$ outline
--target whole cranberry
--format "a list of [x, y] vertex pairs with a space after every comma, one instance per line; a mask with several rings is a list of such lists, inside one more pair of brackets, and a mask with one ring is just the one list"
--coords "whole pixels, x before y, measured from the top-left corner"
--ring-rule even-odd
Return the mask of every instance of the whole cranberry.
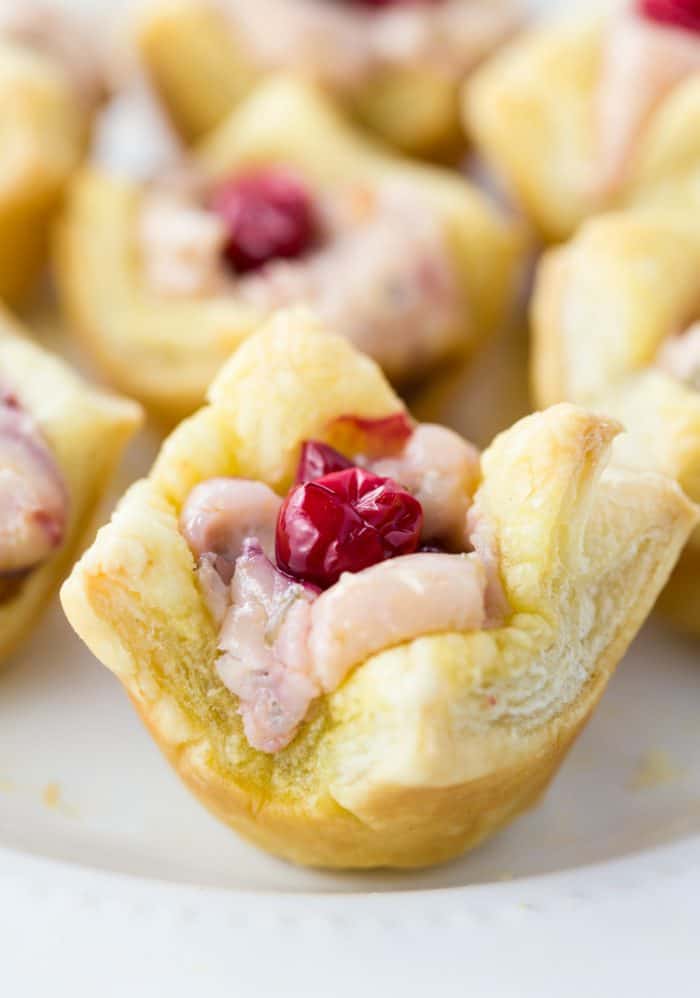
[[380, 477], [357, 467], [351, 467], [296, 486], [288, 494], [278, 517], [276, 539], [276, 557], [279, 568], [291, 576], [325, 589], [334, 584], [343, 572], [356, 572], [393, 557], [413, 553], [418, 550], [423, 519], [422, 507], [415, 498], [390, 479]]
[[317, 223], [313, 203], [307, 188], [301, 179], [291, 172], [280, 169], [268, 169], [248, 173], [234, 178], [220, 186], [211, 199], [211, 207], [223, 220], [229, 232], [224, 252], [237, 273], [245, 273], [257, 269], [272, 260], [297, 258], [305, 253], [317, 239]]
[[353, 467], [353, 462], [329, 445], [315, 440], [308, 440], [303, 443], [295, 480], [297, 484], [315, 480], [331, 473]]
[[638, 0], [638, 11], [644, 17], [655, 22], [700, 33], [700, 0]]

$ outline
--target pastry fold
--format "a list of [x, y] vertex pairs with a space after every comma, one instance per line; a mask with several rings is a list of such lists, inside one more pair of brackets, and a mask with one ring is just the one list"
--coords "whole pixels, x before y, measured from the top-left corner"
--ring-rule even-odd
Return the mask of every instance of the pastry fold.
[[[684, 77], [654, 102], [626, 156], [624, 175], [612, 190], [601, 190], [597, 177], [600, 155], [600, 90], [607, 38], [617, 22], [613, 18], [570, 18], [543, 25], [513, 41], [477, 72], [464, 93], [463, 108], [467, 127], [481, 153], [502, 178], [544, 239], [554, 242], [569, 238], [584, 219], [597, 212], [636, 203], [651, 196], [659, 185], [675, 185], [700, 166], [700, 70]], [[637, 88], [644, 88], [649, 67], [640, 67]]]
[[[265, 68], [257, 61], [235, 19], [227, 16], [223, 5], [195, 0], [160, 1], [150, 6], [139, 20], [137, 31], [138, 45], [146, 70], [181, 134], [189, 141], [197, 140], [221, 122], [265, 74]], [[435, 62], [415, 62], [405, 58], [375, 67], [342, 88], [331, 87], [347, 109], [360, 123], [406, 154], [440, 158], [454, 154], [464, 144], [459, 105], [461, 74]], [[516, 3], [504, 0], [489, 5], [491, 11], [470, 11], [478, 5], [472, 0], [462, 0], [466, 17], [472, 17], [475, 23], [470, 42], [476, 46], [472, 62], [477, 63], [515, 30], [523, 16]], [[313, 74], [313, 67], [303, 65], [286, 67], [304, 74]], [[486, 21], [490, 13], [493, 23], [490, 29]], [[339, 53], [339, 58], [349, 59], [349, 53]]]
[[292, 481], [302, 439], [333, 439], [328, 426], [342, 414], [375, 419], [404, 411], [376, 365], [322, 328], [304, 310], [282, 314], [243, 345], [222, 370], [209, 391], [209, 404], [180, 426], [166, 442], [148, 478], [133, 485], [61, 590], [70, 623], [101, 661], [117, 675], [160, 747], [190, 789], [221, 819], [263, 848], [299, 863], [331, 867], [420, 866], [449, 859], [474, 846], [539, 799], [599, 699], [614, 668], [654, 602], [696, 520], [696, 512], [675, 483], [658, 474], [620, 468], [608, 462], [617, 423], [567, 404], [525, 419], [497, 438], [483, 457], [478, 504], [494, 530], [510, 612], [504, 624], [489, 631], [432, 634], [385, 650], [358, 664], [334, 693], [320, 697], [290, 746], [272, 756], [253, 750], [245, 739], [235, 697], [224, 688], [215, 671], [217, 630], [198, 587], [193, 557], [177, 526], [182, 504], [195, 484], [216, 475], [233, 475], [259, 480], [282, 493]]
[[[137, 220], [144, 189], [94, 166], [81, 172], [73, 184], [57, 235], [55, 257], [61, 294], [77, 334], [111, 383], [171, 421], [201, 405], [208, 384], [231, 351], [267, 318], [257, 309], [236, 299], [235, 292], [204, 297], [168, 297], [149, 287], [137, 248]], [[521, 230], [505, 218], [471, 185], [447, 171], [392, 157], [349, 126], [320, 92], [312, 86], [285, 76], [268, 80], [197, 149], [194, 162], [212, 184], [255, 165], [278, 164], [295, 169], [314, 189], [323, 191], [350, 185], [371, 186], [388, 181], [410, 187], [436, 212], [444, 229], [447, 250], [466, 307], [455, 317], [456, 328], [444, 338], [453, 342], [455, 353], [466, 354], [498, 327], [512, 305], [524, 250]], [[394, 378], [413, 380], [425, 372], [403, 368], [390, 372]]]
[[66, 486], [68, 519], [61, 546], [0, 599], [0, 659], [4, 659], [28, 633], [45, 607], [53, 591], [69, 570], [125, 446], [140, 424], [141, 412], [137, 404], [91, 387], [62, 361], [28, 340], [12, 319], [3, 311], [0, 315], [0, 374], [4, 388], [9, 388], [42, 432]]
[[84, 108], [80, 106], [71, 82], [55, 62], [17, 43], [0, 39], [0, 220], [0, 299], [11, 304], [19, 302], [31, 288], [45, 260], [50, 222], [57, 209], [67, 180], [77, 165], [84, 145], [86, 124]]
[[[619, 459], [632, 467], [652, 466], [677, 479], [692, 501], [700, 502], [700, 393], [657, 366], [656, 357], [664, 341], [690, 324], [700, 308], [697, 280], [700, 265], [700, 230], [694, 220], [691, 200], [686, 200], [686, 213], [655, 209], [600, 217], [585, 224], [575, 239], [561, 248], [549, 252], [540, 266], [533, 303], [532, 381], [535, 398], [541, 407], [567, 399], [594, 407], [619, 419], [629, 431], [619, 449]], [[699, 634], [700, 580], [700, 531], [695, 531], [661, 600], [662, 607], [680, 627]]]

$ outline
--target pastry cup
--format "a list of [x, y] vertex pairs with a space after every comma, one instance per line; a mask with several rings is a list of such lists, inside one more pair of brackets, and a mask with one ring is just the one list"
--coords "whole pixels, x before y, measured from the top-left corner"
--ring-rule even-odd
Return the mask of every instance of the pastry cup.
[[[135, 244], [137, 217], [143, 187], [94, 167], [83, 171], [73, 183], [56, 242], [56, 261], [60, 291], [76, 332], [111, 383], [169, 420], [191, 413], [202, 401], [208, 384], [234, 348], [266, 318], [228, 293], [206, 298], [164, 297], [147, 286]], [[197, 151], [194, 158], [205, 176], [215, 182], [249, 166], [280, 163], [294, 168], [317, 190], [345, 184], [374, 184], [389, 179], [413, 186], [444, 220], [447, 248], [470, 313], [460, 316], [452, 338], [457, 353], [466, 353], [499, 325], [513, 302], [523, 247], [522, 233], [465, 181], [441, 169], [415, 164], [388, 155], [347, 125], [317, 89], [291, 78], [278, 77], [263, 84]], [[399, 379], [416, 378], [426, 372], [402, 369], [390, 373]]]
[[[692, 501], [700, 502], [700, 394], [654, 366], [655, 356], [664, 339], [674, 331], [684, 329], [698, 308], [697, 274], [700, 267], [700, 232], [690, 210], [685, 213], [651, 211], [609, 215], [586, 223], [576, 238], [564, 247], [548, 252], [539, 270], [533, 306], [532, 380], [536, 402], [543, 407], [567, 399], [604, 410], [622, 421], [629, 431], [620, 457], [636, 466], [651, 462], [663, 472], [677, 479]], [[695, 531], [661, 600], [661, 606], [680, 627], [700, 634], [700, 530]]]
[[[197, 140], [219, 124], [264, 73], [225, 12], [201, 0], [159, 0], [141, 19], [136, 36], [144, 65], [181, 134], [187, 141]], [[453, 155], [465, 144], [459, 108], [459, 81], [447, 70], [413, 63], [399, 63], [372, 70], [366, 80], [358, 81], [341, 96], [346, 108], [357, 120], [406, 154], [437, 158]], [[506, 2], [503, 6], [504, 28], [485, 41], [482, 57], [515, 28], [520, 18]], [[470, 7], [474, 0], [463, 0]]]
[[136, 404], [90, 387], [61, 360], [28, 341], [7, 313], [0, 313], [0, 370], [4, 384], [8, 385], [39, 426], [61, 471], [68, 493], [68, 524], [62, 544], [49, 558], [31, 571], [6, 598], [0, 598], [0, 660], [4, 660], [30, 630], [45, 607], [54, 589], [67, 574], [126, 444], [140, 424], [141, 412]]
[[569, 238], [584, 219], [599, 211], [633, 203], [646, 197], [660, 182], [673, 181], [700, 164], [700, 73], [693, 74], [677, 85], [657, 104], [631, 151], [625, 177], [613, 195], [603, 196], [596, 188], [594, 171], [597, 155], [596, 109], [607, 20], [592, 19], [548, 23], [513, 42], [476, 73], [464, 95], [464, 113], [470, 135], [491, 166], [498, 172], [543, 237], [551, 242]]
[[527, 418], [496, 439], [484, 456], [480, 504], [496, 533], [503, 581], [512, 610], [504, 626], [488, 631], [434, 634], [390, 648], [358, 664], [337, 691], [320, 699], [290, 746], [273, 756], [254, 751], [244, 739], [235, 701], [213, 671], [218, 633], [197, 584], [193, 556], [178, 529], [178, 513], [193, 486], [212, 475], [247, 476], [284, 491], [291, 483], [302, 439], [328, 437], [328, 424], [342, 414], [378, 419], [404, 410], [375, 364], [317, 325], [303, 309], [280, 315], [239, 349], [212, 384], [208, 404], [169, 437], [148, 479], [134, 484], [62, 589], [62, 603], [72, 625], [101, 661], [118, 676], [157, 742], [189, 788], [221, 819], [258, 845], [296, 862], [329, 867], [419, 866], [446, 860], [472, 847], [538, 800], [600, 697], [612, 671], [652, 605], [697, 517], [676, 483], [660, 475], [605, 467], [617, 424], [567, 404]]
[[4, 153], [0, 159], [0, 299], [12, 304], [19, 302], [31, 288], [45, 260], [50, 222], [56, 210], [68, 177], [76, 166], [82, 151], [85, 135], [85, 114], [79, 105], [71, 83], [56, 63], [18, 44], [0, 39], [0, 145]]

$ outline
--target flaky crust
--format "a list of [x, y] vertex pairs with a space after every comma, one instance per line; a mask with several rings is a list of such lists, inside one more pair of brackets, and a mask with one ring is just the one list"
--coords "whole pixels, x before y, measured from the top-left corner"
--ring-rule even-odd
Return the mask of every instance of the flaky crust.
[[26, 339], [17, 325], [5, 312], [0, 312], [0, 370], [2, 377], [39, 425], [59, 465], [69, 492], [69, 519], [66, 537], [60, 549], [27, 577], [10, 599], [0, 600], [0, 664], [31, 629], [55, 589], [70, 568], [125, 445], [140, 424], [141, 412], [136, 404], [90, 387], [63, 362]]
[[213, 474], [232, 474], [258, 479], [281, 491], [290, 485], [301, 439], [328, 435], [329, 420], [348, 413], [375, 419], [402, 410], [376, 365], [318, 326], [304, 311], [282, 315], [240, 348], [212, 385], [208, 405], [171, 434], [149, 478], [134, 485], [62, 589], [62, 601], [71, 624], [96, 655], [119, 677], [151, 732], [184, 781], [215, 814], [252, 841], [295, 862], [332, 867], [418, 866], [445, 860], [472, 847], [538, 799], [597, 702], [615, 666], [657, 596], [695, 520], [695, 512], [675, 483], [657, 475], [604, 467], [617, 425], [567, 404], [528, 418], [498, 438], [484, 456], [479, 504], [496, 532], [504, 584], [513, 610], [504, 626], [490, 631], [431, 635], [381, 652], [358, 666], [335, 693], [320, 700], [291, 745], [273, 757], [254, 751], [245, 741], [235, 702], [213, 670], [218, 635], [197, 586], [192, 556], [177, 527], [178, 513], [192, 486]]
[[[255, 85], [263, 73], [223, 12], [200, 0], [160, 0], [149, 7], [139, 21], [136, 34], [141, 57], [151, 79], [182, 135], [190, 141], [199, 139], [218, 124]], [[372, 73], [368, 79], [344, 95], [345, 108], [363, 125], [406, 154], [442, 159], [455, 154], [465, 143], [460, 118], [458, 85], [450, 74], [428, 66], [387, 67]], [[515, 6], [509, 12], [508, 4], [502, 2], [504, 25], [500, 36], [505, 37], [515, 29], [519, 19]]]
[[[205, 389], [231, 351], [261, 323], [261, 314], [230, 296], [166, 299], [147, 288], [134, 247], [136, 218], [141, 192], [137, 186], [93, 169], [83, 171], [73, 185], [57, 237], [55, 258], [62, 297], [78, 335], [113, 384], [171, 421], [191, 412], [204, 400]], [[249, 163], [282, 162], [296, 168], [321, 189], [342, 183], [376, 183], [387, 177], [415, 185], [421, 197], [433, 203], [444, 221], [448, 247], [468, 306], [452, 338], [457, 352], [468, 353], [481, 339], [497, 328], [513, 299], [523, 247], [520, 230], [502, 218], [473, 187], [448, 172], [389, 156], [347, 125], [317, 89], [285, 76], [269, 80], [200, 147], [197, 159], [206, 176], [216, 180]], [[390, 373], [400, 379], [417, 377], [422, 371], [401, 369]]]
[[[595, 407], [618, 418], [630, 431], [620, 449], [620, 459], [637, 467], [650, 464], [677, 479], [693, 501], [700, 502], [700, 394], [654, 367], [654, 357], [666, 336], [684, 329], [694, 318], [700, 305], [697, 278], [700, 267], [700, 230], [694, 220], [693, 202], [687, 201], [686, 214], [657, 209], [605, 216], [587, 223], [570, 244], [549, 252], [540, 265], [533, 302], [532, 380], [534, 397], [541, 407], [566, 399]], [[677, 623], [698, 634], [700, 628], [700, 531], [695, 531], [660, 605]]]
[[574, 18], [544, 25], [514, 41], [476, 73], [464, 95], [464, 113], [468, 129], [481, 152], [506, 182], [543, 237], [553, 242], [568, 238], [585, 218], [596, 212], [644, 200], [665, 182], [672, 184], [700, 165], [700, 74], [694, 74], [676, 87], [656, 108], [631, 155], [630, 167], [620, 189], [604, 202], [595, 190], [596, 138], [596, 106], [606, 20]]
[[85, 136], [85, 119], [69, 81], [55, 63], [16, 44], [0, 39], [0, 212], [0, 299], [12, 304], [17, 303], [31, 288], [45, 259], [50, 221], [55, 213], [67, 179], [78, 163]]

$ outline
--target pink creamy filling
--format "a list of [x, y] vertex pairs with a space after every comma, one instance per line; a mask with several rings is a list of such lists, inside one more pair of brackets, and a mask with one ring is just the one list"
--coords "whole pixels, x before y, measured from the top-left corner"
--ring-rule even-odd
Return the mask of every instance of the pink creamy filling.
[[217, 664], [217, 670], [226, 687], [239, 698], [246, 736], [252, 746], [266, 752], [276, 752], [288, 744], [320, 691], [308, 648], [312, 592], [277, 571], [254, 538], [245, 541], [238, 559], [231, 586], [231, 606], [224, 618], [219, 644], [222, 653]]
[[650, 116], [671, 90], [689, 76], [700, 71], [700, 33], [653, 22], [629, 11], [613, 21], [606, 39], [598, 100], [598, 160], [596, 164], [595, 188], [602, 197], [613, 194], [624, 180], [635, 145]]
[[0, 392], [0, 577], [20, 576], [40, 564], [61, 544], [67, 527], [68, 499], [66, 486], [59, 468], [38, 426], [10, 391]]
[[282, 499], [261, 483], [235, 479], [215, 479], [203, 482], [191, 492], [181, 516], [181, 529], [197, 560], [200, 583], [215, 620], [221, 625], [217, 670], [225, 686], [237, 696], [247, 739], [255, 749], [276, 753], [291, 741], [317, 696], [335, 690], [353, 667], [380, 650], [434, 632], [472, 630], [496, 625], [508, 611], [498, 572], [498, 555], [493, 534], [471, 499], [479, 481], [479, 453], [450, 431], [436, 426], [419, 425], [398, 453], [391, 458], [369, 459], [359, 454], [354, 460], [377, 475], [390, 463], [393, 477], [425, 504], [425, 539], [460, 553], [424, 553], [403, 555], [345, 575], [323, 592], [283, 574], [273, 563], [271, 544]]
[[454, 345], [463, 322], [464, 305], [440, 221], [432, 207], [417, 197], [413, 189], [390, 183], [375, 193], [357, 189], [317, 198], [322, 235], [321, 246], [298, 259], [272, 261], [255, 272], [237, 277], [224, 264], [226, 230], [221, 218], [206, 209], [184, 186], [156, 189], [145, 197], [140, 217], [139, 242], [147, 283], [158, 293], [170, 296], [205, 296], [230, 293], [265, 315], [279, 308], [302, 303], [311, 305], [325, 324], [342, 334], [394, 375], [426, 365], [443, 356]]
[[218, 0], [218, 6], [226, 13], [237, 32], [242, 32], [257, 61], [270, 68], [299, 69], [341, 90], [362, 84], [373, 71], [388, 66], [422, 65], [433, 66], [450, 77], [459, 78], [516, 28], [522, 16], [520, 6], [513, 0], [490, 0], [489, 4], [474, 0], [445, 0], [428, 3], [417, 2], [370, 9], [365, 5], [323, 0], [234, 0]]
[[429, 541], [441, 540], [456, 550], [461, 550], [465, 544], [466, 517], [480, 477], [480, 461], [478, 451], [451, 430], [438, 425], [422, 424], [416, 429], [399, 456], [374, 461], [372, 466], [375, 473], [400, 481], [421, 503], [424, 516], [423, 537]]
[[700, 392], [700, 321], [691, 325], [682, 335], [672, 336], [666, 339], [658, 353], [656, 360], [657, 365], [677, 379], [695, 390]]

